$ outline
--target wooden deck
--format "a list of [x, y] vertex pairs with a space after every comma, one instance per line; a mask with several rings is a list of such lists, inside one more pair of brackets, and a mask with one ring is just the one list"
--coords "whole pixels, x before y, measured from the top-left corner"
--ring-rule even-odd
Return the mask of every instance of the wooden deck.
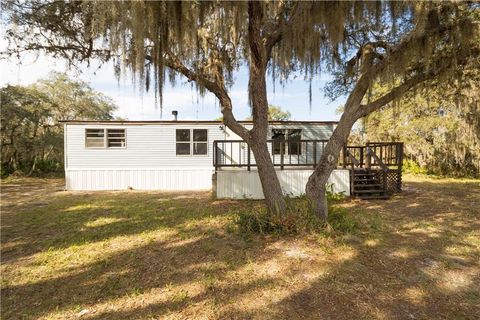
[[[400, 192], [402, 188], [402, 179], [403, 143], [395, 142], [370, 142], [363, 146], [345, 146], [340, 155], [337, 168], [350, 170], [350, 195], [364, 199], [386, 199], [396, 192]], [[291, 170], [314, 169], [320, 159], [328, 140], [302, 140], [288, 141], [268, 140], [267, 145], [271, 155], [273, 166], [282, 170]], [[247, 143], [241, 140], [215, 140], [213, 144], [214, 152], [213, 163], [215, 171], [224, 170], [254, 170], [257, 166], [252, 152]]]
[[342, 164], [344, 168], [350, 168], [351, 195], [363, 199], [387, 199], [393, 194], [402, 190], [402, 173], [403, 151], [403, 143], [399, 142], [371, 142], [363, 146], [345, 146], [342, 153]]

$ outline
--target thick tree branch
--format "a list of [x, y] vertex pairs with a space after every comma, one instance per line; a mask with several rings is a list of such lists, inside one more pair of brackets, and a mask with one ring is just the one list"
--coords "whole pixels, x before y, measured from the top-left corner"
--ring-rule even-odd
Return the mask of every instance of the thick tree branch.
[[289, 19], [285, 20], [284, 16], [288, 8], [286, 2], [283, 7], [280, 11], [279, 15], [276, 20], [278, 21], [273, 28], [273, 31], [266, 37], [265, 44], [267, 60], [271, 57], [271, 53], [275, 45], [280, 42], [286, 30], [292, 26], [296, 21], [298, 21], [305, 9], [305, 2], [294, 2], [292, 12]]
[[374, 111], [379, 109], [392, 101], [397, 98], [400, 97], [413, 87], [431, 78], [428, 74], [422, 73], [407, 80], [400, 85], [394, 88], [388, 93], [374, 101], [366, 105], [361, 105], [359, 109], [359, 114], [356, 116], [359, 118], [366, 116]]
[[[455, 21], [455, 22], [444, 25], [439, 25], [435, 28], [429, 28], [420, 33], [413, 31], [397, 44], [394, 46], [390, 47], [383, 41], [370, 42], [369, 44], [374, 46], [376, 48], [378, 47], [387, 48], [387, 53], [382, 59], [378, 59], [378, 62], [373, 64], [367, 68], [363, 69], [363, 73], [361, 78], [372, 80], [381, 74], [386, 68], [386, 67], [395, 63], [408, 51], [410, 47], [417, 43], [423, 42], [427, 39], [434, 36], [442, 36], [452, 31], [465, 21], [459, 20]], [[366, 46], [362, 46], [354, 58], [347, 62], [347, 70], [352, 70], [352, 69], [360, 58], [365, 47]], [[360, 79], [357, 83], [361, 81]]]
[[361, 61], [362, 57], [363, 56], [366, 49], [368, 49], [372, 51], [374, 55], [374, 59], [375, 58], [382, 60], [385, 56], [377, 52], [377, 48], [381, 48], [385, 50], [386, 52], [388, 49], [388, 43], [385, 41], [380, 40], [378, 41], [368, 42], [360, 46], [355, 56], [348, 61], [347, 60], [346, 67], [346, 72], [347, 76], [353, 74], [353, 70], [356, 65]]
[[477, 58], [480, 54], [480, 47], [472, 47], [465, 49], [458, 49], [455, 53], [448, 57], [442, 56], [437, 58], [427, 70], [424, 66], [425, 71], [418, 74], [405, 81], [400, 85], [394, 88], [388, 93], [369, 104], [360, 106], [359, 110], [359, 118], [367, 115], [374, 111], [379, 109], [395, 99], [402, 96], [410, 89], [423, 82], [437, 77], [452, 67], [454, 63], [457, 68], [467, 64], [469, 60]]
[[254, 65], [266, 65], [265, 48], [263, 47], [263, 43], [261, 33], [261, 29], [263, 18], [263, 8], [261, 3], [256, 1], [249, 1], [248, 6], [248, 15], [249, 19], [248, 32], [248, 42], [252, 59], [251, 63]]
[[165, 61], [168, 67], [180, 73], [190, 80], [196, 82], [200, 85], [205, 87], [209, 91], [213, 93], [220, 101], [221, 109], [224, 119], [224, 123], [234, 132], [247, 142], [250, 140], [249, 134], [249, 130], [247, 129], [237, 121], [233, 114], [232, 107], [232, 103], [227, 91], [223, 84], [219, 83], [219, 81], [215, 82], [208, 79], [203, 75], [193, 71], [186, 67], [176, 55], [169, 51], [167, 51], [167, 58]]
[[[373, 81], [378, 78], [387, 67], [395, 63], [408, 51], [409, 47], [415, 44], [416, 42], [421, 41], [435, 34], [442, 35], [449, 31], [451, 31], [462, 21], [456, 21], [458, 22], [447, 25], [442, 25], [435, 29], [428, 29], [420, 34], [413, 32], [395, 46], [391, 48], [385, 58], [380, 60], [376, 63], [363, 70], [363, 72], [357, 82], [345, 105], [345, 112], [348, 109], [354, 109], [355, 112], [360, 112], [360, 104], [366, 91]], [[478, 47], [470, 48], [461, 54], [457, 51], [455, 55], [457, 59], [461, 59], [461, 56], [468, 57], [476, 50], [478, 50]], [[443, 57], [436, 62], [430, 64], [430, 72], [436, 72], [432, 65], [440, 65], [441, 63], [445, 64], [449, 60]], [[434, 74], [429, 77], [435, 76]]]

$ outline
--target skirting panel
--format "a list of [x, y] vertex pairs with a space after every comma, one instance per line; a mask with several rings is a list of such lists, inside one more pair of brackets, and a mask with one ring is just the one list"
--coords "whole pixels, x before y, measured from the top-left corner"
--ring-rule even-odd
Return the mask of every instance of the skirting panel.
[[[257, 171], [235, 170], [230, 171], [227, 170], [223, 171], [218, 171], [216, 179], [217, 183], [216, 193], [218, 198], [223, 198], [242, 199], [246, 198], [251, 199], [263, 199], [264, 197], [259, 177]], [[305, 187], [309, 177], [314, 170], [277, 170], [277, 175], [279, 178], [284, 194], [292, 196], [299, 196], [305, 193]], [[348, 170], [334, 170], [329, 178], [328, 183], [333, 186], [333, 191], [336, 193], [344, 192], [346, 196], [350, 195], [350, 176]]]
[[198, 168], [178, 169], [67, 169], [65, 173], [67, 190], [123, 190], [131, 188], [139, 190], [209, 190], [212, 186], [212, 169]]

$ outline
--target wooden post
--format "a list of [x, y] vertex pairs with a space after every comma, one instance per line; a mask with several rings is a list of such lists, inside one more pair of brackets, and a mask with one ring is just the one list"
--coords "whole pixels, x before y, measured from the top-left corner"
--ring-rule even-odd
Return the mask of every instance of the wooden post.
[[402, 189], [402, 174], [403, 158], [403, 154], [404, 146], [403, 142], [397, 144], [397, 152], [398, 170], [397, 191], [401, 191]]
[[368, 170], [370, 170], [371, 166], [370, 145], [368, 141], [366, 144], [365, 151], [366, 149], [366, 159], [365, 168]]
[[346, 165], [347, 153], [347, 145], [345, 144], [343, 148], [343, 158], [342, 156], [343, 160], [342, 158], [343, 165], [343, 168], [346, 169]]
[[217, 169], [217, 141], [214, 141], [213, 146], [213, 163], [215, 170], [216, 173]]
[[317, 160], [317, 141], [314, 141], [313, 144], [313, 157], [314, 155], [313, 160], [314, 158], [313, 164], [313, 168], [317, 167], [316, 166]]
[[280, 144], [280, 150], [281, 162], [280, 166], [282, 171], [284, 168], [284, 152], [285, 148], [284, 141], [281, 141]]
[[364, 147], [362, 147], [360, 148], [360, 152], [359, 159], [360, 163], [359, 165], [361, 168], [364, 167], [365, 163], [364, 162]]
[[250, 163], [250, 147], [247, 143], [247, 168], [249, 172], [251, 170]]
[[403, 164], [403, 154], [404, 144], [402, 143], [398, 143], [397, 146], [397, 164], [400, 169], [402, 168]]

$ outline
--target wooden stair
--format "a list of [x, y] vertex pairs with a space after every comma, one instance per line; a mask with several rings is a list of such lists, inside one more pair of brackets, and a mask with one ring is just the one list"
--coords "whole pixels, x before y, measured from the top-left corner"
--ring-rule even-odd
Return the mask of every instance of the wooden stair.
[[374, 171], [368, 169], [362, 168], [357, 168], [351, 171], [352, 185], [352, 195], [361, 199], [389, 199], [390, 195], [386, 191], [383, 186], [382, 181], [379, 181], [378, 174]]

